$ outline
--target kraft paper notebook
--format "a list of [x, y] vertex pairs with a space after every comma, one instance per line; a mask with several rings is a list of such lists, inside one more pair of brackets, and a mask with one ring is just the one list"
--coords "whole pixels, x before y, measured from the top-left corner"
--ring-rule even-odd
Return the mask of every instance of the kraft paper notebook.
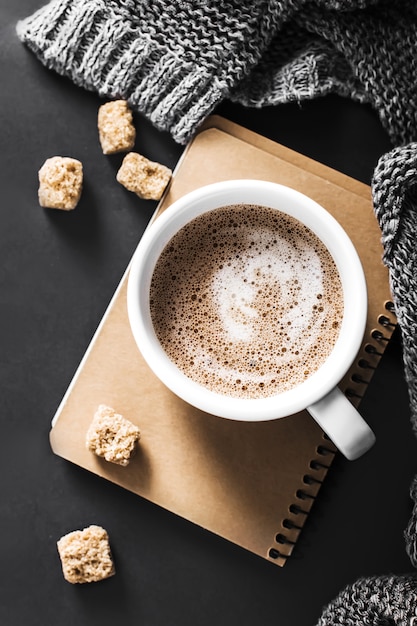
[[[278, 420], [260, 423], [233, 422], [193, 409], [168, 391], [149, 370], [136, 348], [127, 319], [126, 300], [128, 268], [53, 419], [50, 439], [53, 451], [58, 455], [153, 502], [170, 511], [280, 566], [291, 553], [335, 454], [334, 448], [307, 412]], [[359, 403], [394, 329], [395, 319], [391, 311], [388, 273], [381, 260], [382, 252], [379, 228], [373, 214], [370, 187], [221, 118], [212, 116], [186, 149], [174, 173], [173, 180], [153, 219], [176, 199], [190, 190], [215, 181], [234, 178], [260, 178], [295, 187], [320, 203], [338, 219], [353, 240], [364, 266], [369, 294], [369, 312], [365, 338], [356, 362], [340, 385], [355, 405]], [[128, 467], [120, 467], [106, 462], [85, 449], [85, 435], [98, 404], [108, 404], [140, 427], [141, 439], [138, 451]]]

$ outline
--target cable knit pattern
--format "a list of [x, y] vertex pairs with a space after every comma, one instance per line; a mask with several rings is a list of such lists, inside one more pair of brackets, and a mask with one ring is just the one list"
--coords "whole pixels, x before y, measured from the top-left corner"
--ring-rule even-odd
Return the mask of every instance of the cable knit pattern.
[[136, 109], [148, 117], [157, 128], [169, 131], [179, 143], [187, 142], [204, 119], [223, 99], [228, 98], [249, 106], [260, 106], [300, 100], [334, 92], [374, 106], [395, 145], [417, 140], [417, 8], [414, 0], [263, 0], [248, 3], [241, 0], [79, 0], [54, 0], [18, 24], [17, 34], [38, 56], [45, 65], [70, 78], [77, 84], [109, 98], [124, 97]]
[[386, 576], [363, 578], [348, 586], [326, 607], [316, 625], [318, 626], [414, 626], [417, 622], [417, 576], [411, 575], [407, 576]]

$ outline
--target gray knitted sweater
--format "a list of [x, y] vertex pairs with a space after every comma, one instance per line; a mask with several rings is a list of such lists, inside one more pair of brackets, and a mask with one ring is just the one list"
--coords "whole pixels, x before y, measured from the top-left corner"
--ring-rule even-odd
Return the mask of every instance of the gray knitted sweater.
[[416, 139], [417, 93], [416, 71], [417, 67], [417, 9], [413, 0], [234, 0], [55, 0], [18, 25], [18, 34], [47, 66], [69, 77], [77, 84], [108, 97], [123, 97], [144, 114], [160, 129], [168, 130], [179, 143], [186, 143], [197, 126], [222, 99], [229, 98], [251, 106], [262, 106], [303, 99], [334, 92], [374, 105], [395, 145]]
[[[417, 0], [226, 0], [54, 0], [17, 25], [18, 36], [31, 48], [46, 66], [72, 79], [76, 84], [108, 98], [124, 98], [159, 129], [169, 131], [178, 143], [186, 143], [206, 116], [225, 98], [255, 107], [305, 99], [333, 92], [374, 106], [395, 148], [381, 158], [375, 170], [372, 185], [375, 213], [381, 227], [386, 262], [389, 268], [396, 312], [403, 338], [405, 375], [409, 386], [412, 427], [417, 436], [417, 248], [417, 141]], [[324, 610], [318, 626], [348, 626], [394, 624], [402, 626], [417, 624], [417, 576], [416, 572], [406, 576], [384, 576], [359, 580], [346, 588]], [[405, 533], [406, 549], [413, 567], [417, 567], [417, 475], [411, 487], [414, 510]]]

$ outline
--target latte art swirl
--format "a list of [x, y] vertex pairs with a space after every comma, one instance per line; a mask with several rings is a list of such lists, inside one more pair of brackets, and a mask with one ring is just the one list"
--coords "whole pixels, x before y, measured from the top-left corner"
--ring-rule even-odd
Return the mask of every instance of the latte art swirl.
[[[286, 336], [292, 345], [298, 345], [302, 341], [305, 347], [310, 335], [309, 328], [320, 318], [324, 318], [324, 311], [320, 308], [321, 316], [317, 305], [323, 290], [323, 277], [320, 259], [312, 246], [306, 244], [305, 248], [294, 254], [291, 243], [281, 236], [276, 236], [276, 244], [265, 249], [260, 242], [253, 248], [249, 241], [246, 254], [241, 254], [225, 267], [214, 272], [211, 284], [211, 292], [216, 303], [226, 340], [250, 341], [262, 332], [265, 325], [265, 318], [273, 316], [275, 324], [280, 324], [286, 331]], [[309, 280], [298, 280], [307, 267], [309, 268]], [[263, 232], [263, 236], [268, 236], [269, 232]]]
[[195, 219], [177, 233], [163, 251], [155, 269], [151, 286], [151, 314], [156, 334], [167, 354], [187, 376], [219, 393], [235, 397], [256, 398], [270, 396], [298, 385], [318, 369], [330, 353], [337, 338], [343, 309], [342, 289], [337, 269], [328, 251], [314, 234], [298, 221], [277, 210], [255, 205], [235, 205], [211, 211]]

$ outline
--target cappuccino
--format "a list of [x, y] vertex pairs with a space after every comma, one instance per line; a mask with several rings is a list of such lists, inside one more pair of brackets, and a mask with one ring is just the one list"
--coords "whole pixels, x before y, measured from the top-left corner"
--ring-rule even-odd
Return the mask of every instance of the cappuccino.
[[328, 250], [313, 232], [296, 219], [278, 210], [258, 205], [239, 204], [214, 209], [190, 221], [166, 245], [155, 267], [150, 288], [150, 310], [155, 333], [168, 356], [187, 377], [220, 394], [240, 398], [260, 398], [272, 396], [297, 386], [317, 371], [330, 354], [338, 337], [343, 313], [343, 292], [338, 270]]

